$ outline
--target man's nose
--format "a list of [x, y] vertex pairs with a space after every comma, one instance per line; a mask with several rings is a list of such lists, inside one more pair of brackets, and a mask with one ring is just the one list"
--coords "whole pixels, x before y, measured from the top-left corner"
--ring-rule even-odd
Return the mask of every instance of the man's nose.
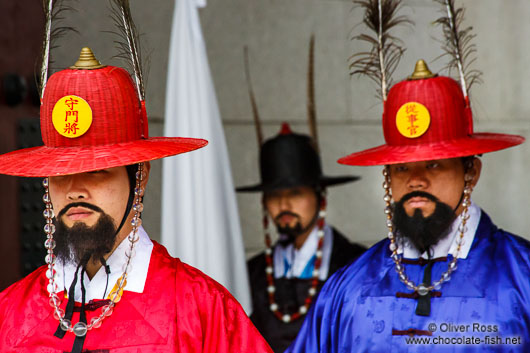
[[84, 199], [88, 199], [88, 191], [80, 175], [70, 175], [66, 181], [65, 185], [67, 190], [66, 195], [67, 199], [72, 201]]
[[290, 198], [287, 196], [280, 196], [278, 201], [279, 203], [280, 210], [284, 211], [287, 210], [291, 210], [291, 205]]
[[422, 190], [428, 187], [429, 182], [427, 177], [425, 171], [420, 168], [413, 168], [411, 170], [407, 185], [409, 189], [416, 190]]

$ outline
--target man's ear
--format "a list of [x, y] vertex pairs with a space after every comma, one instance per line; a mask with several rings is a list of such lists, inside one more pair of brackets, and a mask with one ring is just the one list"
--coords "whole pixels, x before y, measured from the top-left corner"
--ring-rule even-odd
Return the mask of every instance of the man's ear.
[[471, 181], [471, 186], [474, 188], [478, 182], [478, 181], [480, 177], [482, 167], [482, 163], [480, 159], [476, 157], [473, 158], [473, 163], [471, 167], [468, 171], [467, 173], [472, 175], [473, 179]]
[[141, 187], [145, 190], [149, 177], [150, 173], [151, 165], [149, 161], [145, 162], [143, 162], [143, 170], [145, 173], [145, 177], [141, 182]]

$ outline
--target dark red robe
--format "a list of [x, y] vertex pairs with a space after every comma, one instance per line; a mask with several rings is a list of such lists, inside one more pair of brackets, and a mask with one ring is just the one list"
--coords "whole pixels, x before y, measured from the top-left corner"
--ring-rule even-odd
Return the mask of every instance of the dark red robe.
[[[104, 320], [100, 327], [88, 331], [83, 349], [92, 352], [127, 353], [180, 352], [185, 353], [208, 352], [215, 353], [272, 352], [267, 344], [250, 321], [240, 305], [225, 288], [199, 271], [170, 256], [164, 247], [155, 242], [143, 293], [125, 292], [115, 307], [112, 315]], [[46, 287], [48, 282], [45, 275], [46, 267], [42, 267], [0, 293], [0, 353], [54, 353], [71, 351], [75, 336], [68, 332], [62, 340], [54, 336], [58, 323], [49, 304], [49, 297]], [[87, 312], [88, 323], [91, 318], [100, 314], [101, 309]], [[79, 321], [79, 312], [75, 312], [72, 323]], [[67, 304], [63, 299], [62, 308]]]

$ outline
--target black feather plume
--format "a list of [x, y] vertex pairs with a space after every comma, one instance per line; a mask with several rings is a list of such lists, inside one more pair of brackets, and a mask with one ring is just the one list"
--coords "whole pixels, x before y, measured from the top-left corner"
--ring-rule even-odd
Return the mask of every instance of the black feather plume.
[[262, 129], [261, 122], [252, 86], [249, 61], [248, 48], [247, 46], [244, 46], [244, 57], [245, 73], [247, 84], [248, 91], [252, 109], [258, 144], [261, 148], [264, 139]]
[[433, 0], [443, 6], [443, 11], [444, 15], [436, 20], [435, 23], [442, 26], [445, 41], [442, 47], [445, 52], [442, 56], [449, 56], [451, 59], [445, 68], [451, 73], [452, 70], [457, 70], [461, 87], [465, 97], [468, 97], [470, 87], [475, 83], [480, 83], [482, 72], [471, 68], [476, 59], [476, 45], [471, 42], [475, 36], [472, 32], [473, 27], [469, 26], [462, 29], [463, 25], [465, 11], [464, 7], [456, 8], [454, 0]]
[[115, 34], [119, 35], [120, 39], [115, 41], [115, 43], [119, 52], [116, 57], [123, 59], [127, 62], [129, 69], [133, 75], [136, 83], [138, 96], [141, 101], [145, 101], [145, 89], [142, 66], [139, 35], [136, 27], [133, 21], [128, 0], [110, 0], [111, 10], [111, 16], [115, 24], [120, 31]]
[[354, 4], [365, 11], [364, 15], [363, 22], [374, 34], [369, 34], [363, 33], [352, 38], [354, 40], [359, 40], [370, 44], [372, 47], [370, 51], [354, 54], [351, 58], [350, 70], [352, 75], [358, 74], [367, 76], [379, 85], [378, 94], [383, 101], [385, 101], [388, 89], [392, 84], [392, 75], [400, 60], [405, 50], [400, 40], [390, 34], [391, 29], [401, 24], [414, 24], [405, 15], [398, 16], [397, 14], [401, 7], [401, 0], [354, 0]]
[[70, 32], [77, 32], [76, 28], [69, 26], [61, 26], [61, 22], [65, 19], [65, 14], [69, 11], [76, 11], [72, 6], [68, 5], [68, 0], [43, 0], [43, 8], [45, 16], [45, 27], [43, 43], [41, 53], [41, 62], [39, 76], [39, 83], [38, 85], [40, 98], [42, 98], [49, 74], [49, 68], [52, 62], [51, 55], [51, 50], [57, 47], [56, 40]]
[[308, 62], [308, 76], [307, 80], [308, 100], [307, 104], [308, 112], [308, 122], [310, 133], [315, 145], [316, 150], [319, 150], [317, 129], [316, 114], [315, 98], [314, 75], [314, 48], [315, 40], [314, 35], [311, 35], [309, 47]]

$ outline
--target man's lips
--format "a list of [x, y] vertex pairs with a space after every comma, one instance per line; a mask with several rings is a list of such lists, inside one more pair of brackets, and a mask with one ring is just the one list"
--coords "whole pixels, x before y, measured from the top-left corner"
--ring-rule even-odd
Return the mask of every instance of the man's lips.
[[279, 217], [279, 221], [283, 223], [290, 223], [294, 218], [295, 220], [295, 217], [291, 215], [281, 215], [283, 216]]
[[416, 208], [422, 207], [432, 202], [432, 201], [427, 198], [423, 197], [413, 197], [406, 201], [406, 204], [411, 207]]
[[67, 211], [66, 216], [69, 219], [74, 221], [84, 219], [90, 216], [94, 213], [94, 211], [83, 207], [72, 207]]
[[282, 214], [276, 217], [276, 223], [281, 225], [285, 225], [290, 224], [294, 221], [295, 221], [299, 218], [297, 216], [289, 213], [284, 213], [286, 214]]

